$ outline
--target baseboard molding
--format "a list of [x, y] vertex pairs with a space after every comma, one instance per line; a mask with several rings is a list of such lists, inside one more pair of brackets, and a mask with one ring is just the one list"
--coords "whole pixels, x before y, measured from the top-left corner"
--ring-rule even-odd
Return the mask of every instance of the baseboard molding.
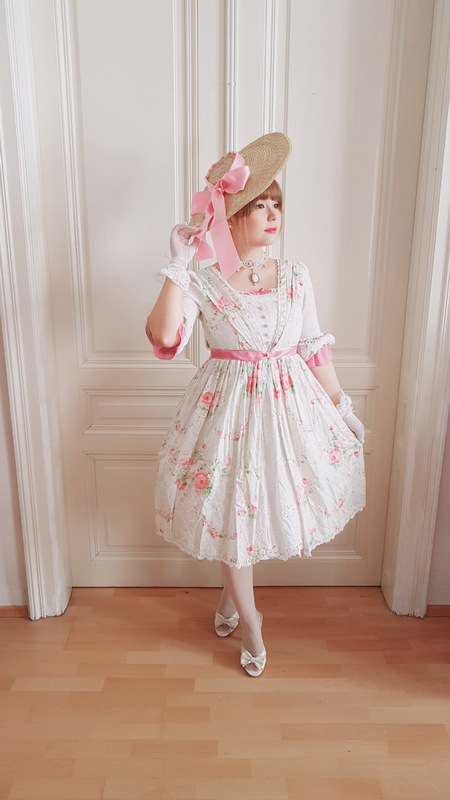
[[450, 604], [448, 605], [428, 605], [427, 608], [426, 616], [433, 617], [450, 617]]
[[29, 618], [28, 610], [27, 606], [0, 606], [0, 618]]

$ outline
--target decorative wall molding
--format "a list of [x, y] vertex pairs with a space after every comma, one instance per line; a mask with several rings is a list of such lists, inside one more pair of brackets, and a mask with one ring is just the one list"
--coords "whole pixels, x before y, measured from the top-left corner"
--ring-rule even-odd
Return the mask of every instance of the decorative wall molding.
[[387, 59], [383, 92], [384, 102], [384, 124], [380, 125], [377, 147], [377, 169], [372, 210], [370, 246], [367, 269], [369, 282], [369, 295], [373, 300], [367, 317], [363, 363], [367, 358], [375, 368], [379, 365], [383, 338], [383, 309], [386, 303], [388, 288], [388, 259], [392, 200], [394, 189], [396, 158], [396, 139], [399, 121], [399, 103], [401, 83], [403, 79], [403, 65], [407, 16], [407, 6], [405, 0], [396, 0], [391, 12], [386, 36], [391, 42], [390, 59]]
[[[73, 291], [78, 359], [79, 367], [99, 369], [156, 369], [161, 363], [152, 353], [151, 348], [133, 351], [102, 351], [96, 349], [94, 337], [93, 307], [90, 276], [91, 268], [88, 237], [86, 227], [87, 211], [84, 156], [81, 141], [81, 110], [79, 48], [74, 0], [54, 0], [55, 25], [57, 46], [58, 76], [62, 122], [66, 196], [69, 237], [70, 263]], [[174, 6], [173, 28], [174, 110], [174, 167], [177, 178], [175, 185], [175, 209], [181, 220], [184, 216], [191, 197], [195, 164], [195, 150], [198, 145], [197, 73], [196, 68], [197, 0], [189, 0], [188, 5]], [[177, 369], [192, 369], [192, 353], [198, 350], [195, 333], [185, 352], [177, 362]], [[186, 158], [186, 146], [192, 154], [192, 159]], [[194, 171], [186, 166], [194, 163]]]
[[[6, 23], [9, 55], [17, 153], [11, 148], [7, 155], [4, 129], [1, 134], [2, 164], [17, 164], [20, 184], [20, 207], [12, 210], [6, 172], [1, 174], [2, 213], [5, 239], [2, 243], [2, 314], [5, 337], [5, 350], [11, 402], [11, 413], [16, 460], [29, 600], [29, 615], [33, 619], [62, 613], [68, 602], [71, 590], [70, 562], [67, 548], [64, 499], [59, 473], [61, 465], [59, 420], [57, 408], [56, 364], [52, 325], [51, 299], [44, 234], [44, 221], [42, 203], [42, 182], [38, 146], [39, 138], [35, 100], [33, 61], [27, 0], [5, 0]], [[18, 251], [24, 259], [20, 270], [17, 260]]]
[[128, 543], [123, 545], [112, 543], [109, 539], [111, 533], [108, 523], [111, 510], [107, 501], [108, 488], [106, 484], [108, 470], [125, 469], [126, 461], [135, 464], [137, 469], [150, 469], [156, 474], [157, 455], [138, 452], [110, 453], [92, 453], [86, 454], [86, 477], [89, 496], [97, 500], [90, 507], [89, 535], [91, 560], [98, 562], [119, 561], [148, 562], [170, 560], [192, 563], [192, 559], [188, 555], [179, 552], [178, 548], [165, 544], [161, 539], [161, 545], [143, 545]]
[[276, 114], [277, 82], [277, 22], [280, 12], [278, 0], [266, 0], [265, 5], [265, 32], [264, 71], [263, 112], [263, 130], [265, 134], [276, 130]]
[[237, 150], [237, 96], [238, 88], [237, 84], [238, 66], [238, 21], [237, 0], [226, 0], [226, 84], [225, 107], [225, 147], [224, 152]]
[[[186, 176], [183, 192], [179, 186], [178, 192], [179, 200], [176, 207], [176, 219], [183, 220], [189, 215], [192, 195], [196, 190], [199, 177], [199, 90], [198, 41], [198, 0], [187, 0], [180, 8], [174, 7], [174, 27], [176, 34], [174, 41], [174, 77], [175, 81], [174, 106], [175, 142], [177, 142], [175, 176]], [[179, 57], [180, 53], [184, 54], [184, 58]]]
[[[185, 389], [153, 389], [113, 387], [91, 388], [81, 388], [81, 409], [82, 431], [88, 435], [97, 434], [129, 434], [146, 435], [150, 434], [164, 435], [176, 410], [178, 404], [184, 395]], [[161, 415], [159, 408], [163, 409], [165, 413]]]
[[54, 0], [55, 25], [58, 65], [58, 77], [62, 123], [67, 213], [69, 232], [70, 262], [74, 300], [76, 313], [76, 336], [79, 367], [85, 365], [89, 359], [93, 349], [92, 332], [89, 322], [90, 313], [86, 306], [88, 258], [84, 225], [86, 216], [83, 200], [85, 189], [82, 178], [83, 170], [80, 161], [77, 86], [78, 86], [76, 60], [74, 54], [74, 29], [72, 0]]

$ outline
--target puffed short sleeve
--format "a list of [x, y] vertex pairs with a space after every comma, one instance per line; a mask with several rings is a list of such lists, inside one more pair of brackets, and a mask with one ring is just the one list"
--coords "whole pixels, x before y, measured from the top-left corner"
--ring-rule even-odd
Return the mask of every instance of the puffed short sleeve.
[[302, 324], [301, 337], [298, 344], [297, 351], [304, 360], [312, 366], [316, 366], [328, 363], [331, 359], [330, 345], [335, 344], [335, 339], [333, 335], [328, 333], [324, 334], [319, 325], [315, 300], [313, 287], [308, 268], [302, 264], [302, 278], [304, 290], [302, 314]]
[[154, 344], [151, 332], [148, 325], [148, 320], [145, 328], [147, 336], [152, 345], [155, 356], [162, 360], [170, 360], [183, 350], [190, 338], [195, 322], [200, 316], [204, 300], [204, 296], [201, 281], [195, 272], [189, 271], [189, 276], [190, 280], [188, 289], [183, 291], [183, 320], [178, 330], [178, 342], [170, 348], [158, 347]]

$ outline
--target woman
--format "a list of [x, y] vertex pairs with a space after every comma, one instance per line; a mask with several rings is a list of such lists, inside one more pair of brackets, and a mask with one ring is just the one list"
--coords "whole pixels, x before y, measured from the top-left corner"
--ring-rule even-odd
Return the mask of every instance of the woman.
[[[172, 358], [186, 345], [196, 319], [200, 317], [211, 356], [193, 377], [160, 450], [155, 500], [158, 533], [194, 557], [222, 561], [223, 590], [215, 618], [216, 634], [227, 637], [241, 622], [242, 634], [241, 665], [250, 676], [260, 675], [266, 663], [261, 614], [256, 610], [253, 587], [253, 565], [263, 559], [310, 555], [315, 546], [332, 539], [365, 504], [365, 483], [362, 447], [365, 429], [353, 413], [350, 398], [343, 393], [334, 369], [330, 350], [335, 338], [320, 331], [308, 268], [297, 261], [281, 261], [266, 257], [264, 251], [279, 235], [282, 218], [282, 196], [275, 178], [290, 156], [290, 141], [282, 134], [273, 132], [255, 141], [238, 153], [227, 154], [207, 173], [207, 190], [194, 195], [191, 224], [174, 226], [171, 236], [171, 263], [162, 271], [167, 280], [147, 321], [147, 334], [159, 358]], [[210, 230], [218, 263], [195, 272], [187, 268], [196, 250], [199, 260], [212, 254], [204, 238]]]

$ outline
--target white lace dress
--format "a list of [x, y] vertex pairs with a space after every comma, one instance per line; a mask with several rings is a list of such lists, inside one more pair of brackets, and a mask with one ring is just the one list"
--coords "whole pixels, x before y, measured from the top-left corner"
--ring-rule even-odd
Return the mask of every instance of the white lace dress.
[[161, 358], [171, 358], [187, 344], [195, 320], [200, 317], [209, 348], [266, 351], [297, 346], [295, 354], [253, 362], [230, 359], [209, 358], [195, 374], [178, 408], [159, 453], [155, 500], [158, 533], [193, 557], [220, 561], [239, 567], [267, 559], [309, 555], [316, 546], [332, 539], [365, 504], [365, 481], [362, 448], [305, 362], [334, 337], [322, 334], [317, 319], [313, 291], [308, 270], [302, 263], [285, 261], [278, 264], [278, 288], [266, 293], [240, 293], [230, 287], [214, 266], [190, 274], [190, 286], [184, 297], [184, 327], [180, 344], [166, 353], [154, 349]]

